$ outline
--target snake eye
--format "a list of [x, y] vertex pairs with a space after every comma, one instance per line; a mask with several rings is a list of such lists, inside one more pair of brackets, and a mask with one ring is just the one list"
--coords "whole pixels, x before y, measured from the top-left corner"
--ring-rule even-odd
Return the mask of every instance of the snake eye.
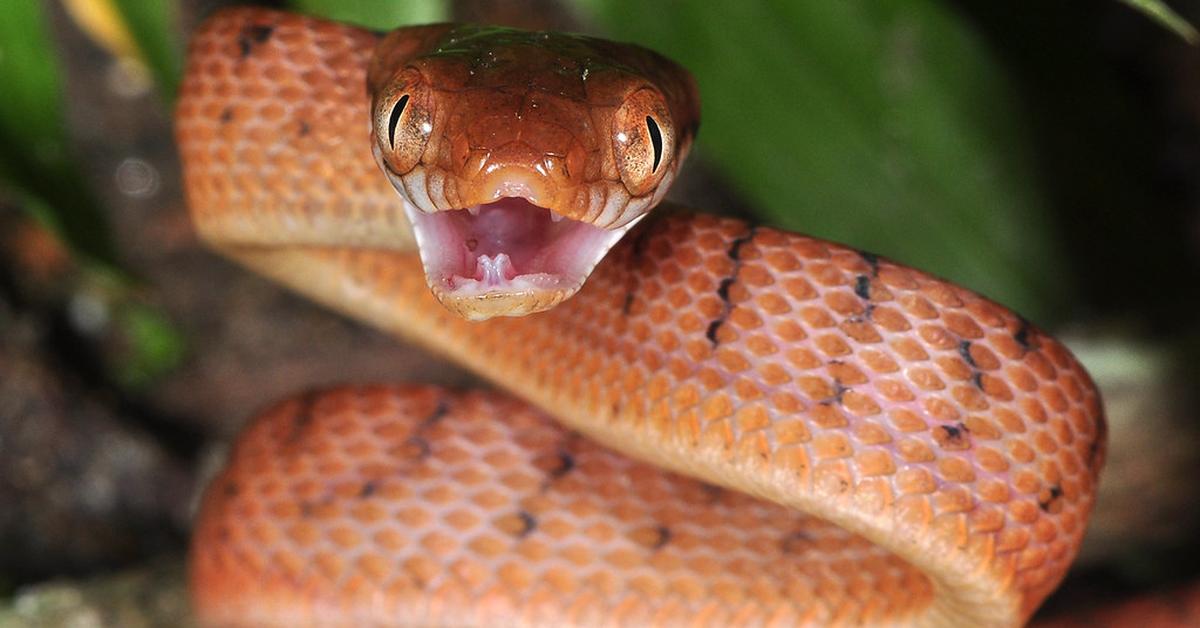
[[394, 173], [402, 175], [413, 169], [420, 161], [433, 129], [428, 89], [419, 71], [409, 68], [399, 73], [377, 96], [373, 104], [373, 114], [377, 148], [384, 162]]
[[662, 179], [673, 152], [674, 132], [669, 111], [663, 99], [655, 89], [643, 88], [631, 94], [617, 110], [614, 119], [613, 150], [622, 182], [632, 196], [643, 196], [652, 192]]

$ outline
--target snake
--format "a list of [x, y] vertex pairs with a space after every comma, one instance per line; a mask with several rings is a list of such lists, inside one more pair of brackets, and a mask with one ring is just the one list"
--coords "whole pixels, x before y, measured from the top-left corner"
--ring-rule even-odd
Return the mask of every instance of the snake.
[[450, 359], [494, 384], [491, 390], [453, 390], [425, 384], [359, 384], [306, 392], [272, 405], [248, 424], [202, 498], [189, 551], [189, 587], [194, 612], [202, 625], [846, 625], [1011, 626], [1024, 624], [1061, 581], [1079, 549], [1107, 448], [1102, 401], [1088, 373], [1061, 343], [1022, 317], [973, 291], [854, 247], [661, 202], [699, 128], [698, 90], [688, 71], [646, 48], [577, 35], [462, 24], [411, 25], [386, 33], [270, 9], [234, 8], [215, 13], [192, 36], [175, 120], [188, 206], [198, 233], [216, 251], [321, 303]]

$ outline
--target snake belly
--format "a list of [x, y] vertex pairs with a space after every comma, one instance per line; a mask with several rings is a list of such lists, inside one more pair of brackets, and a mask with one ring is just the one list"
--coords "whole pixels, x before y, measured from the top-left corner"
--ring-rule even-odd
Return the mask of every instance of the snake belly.
[[370, 99], [363, 87], [378, 35], [357, 28], [276, 12], [239, 9], [213, 17], [193, 41], [176, 119], [189, 205], [200, 234], [218, 250], [324, 304], [434, 350], [532, 405], [496, 392], [455, 392], [419, 386], [350, 387], [309, 394], [278, 404], [253, 421], [203, 501], [190, 554], [190, 583], [196, 615], [207, 625], [675, 625], [1021, 625], [1061, 580], [1079, 547], [1104, 459], [1105, 431], [1100, 397], [1086, 372], [1062, 345], [1014, 313], [968, 290], [864, 252], [810, 237], [677, 209], [653, 213], [611, 250], [576, 295], [545, 312], [473, 324], [450, 312], [429, 293], [407, 221], [367, 147]]

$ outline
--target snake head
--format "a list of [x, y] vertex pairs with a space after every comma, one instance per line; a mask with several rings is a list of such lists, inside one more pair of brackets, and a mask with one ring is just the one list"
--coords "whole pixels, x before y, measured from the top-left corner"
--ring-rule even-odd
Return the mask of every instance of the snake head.
[[581, 36], [468, 25], [439, 25], [396, 30], [381, 42], [367, 80], [372, 94], [373, 150], [376, 160], [404, 201], [431, 290], [446, 307], [469, 319], [524, 315], [553, 307], [579, 290], [595, 266], [621, 237], [663, 198], [691, 144], [699, 119], [695, 86], [689, 74], [678, 65], [646, 49]]

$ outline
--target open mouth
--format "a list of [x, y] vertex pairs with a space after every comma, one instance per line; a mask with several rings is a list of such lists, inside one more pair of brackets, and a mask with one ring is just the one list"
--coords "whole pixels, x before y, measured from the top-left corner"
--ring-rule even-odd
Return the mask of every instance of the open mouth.
[[407, 203], [407, 213], [412, 224], [429, 284], [441, 302], [469, 318], [480, 319], [498, 315], [521, 315], [549, 308], [570, 296], [579, 289], [598, 262], [637, 220], [616, 229], [605, 229], [565, 217], [549, 209], [537, 206], [523, 198], [510, 197], [464, 209], [426, 213]]

